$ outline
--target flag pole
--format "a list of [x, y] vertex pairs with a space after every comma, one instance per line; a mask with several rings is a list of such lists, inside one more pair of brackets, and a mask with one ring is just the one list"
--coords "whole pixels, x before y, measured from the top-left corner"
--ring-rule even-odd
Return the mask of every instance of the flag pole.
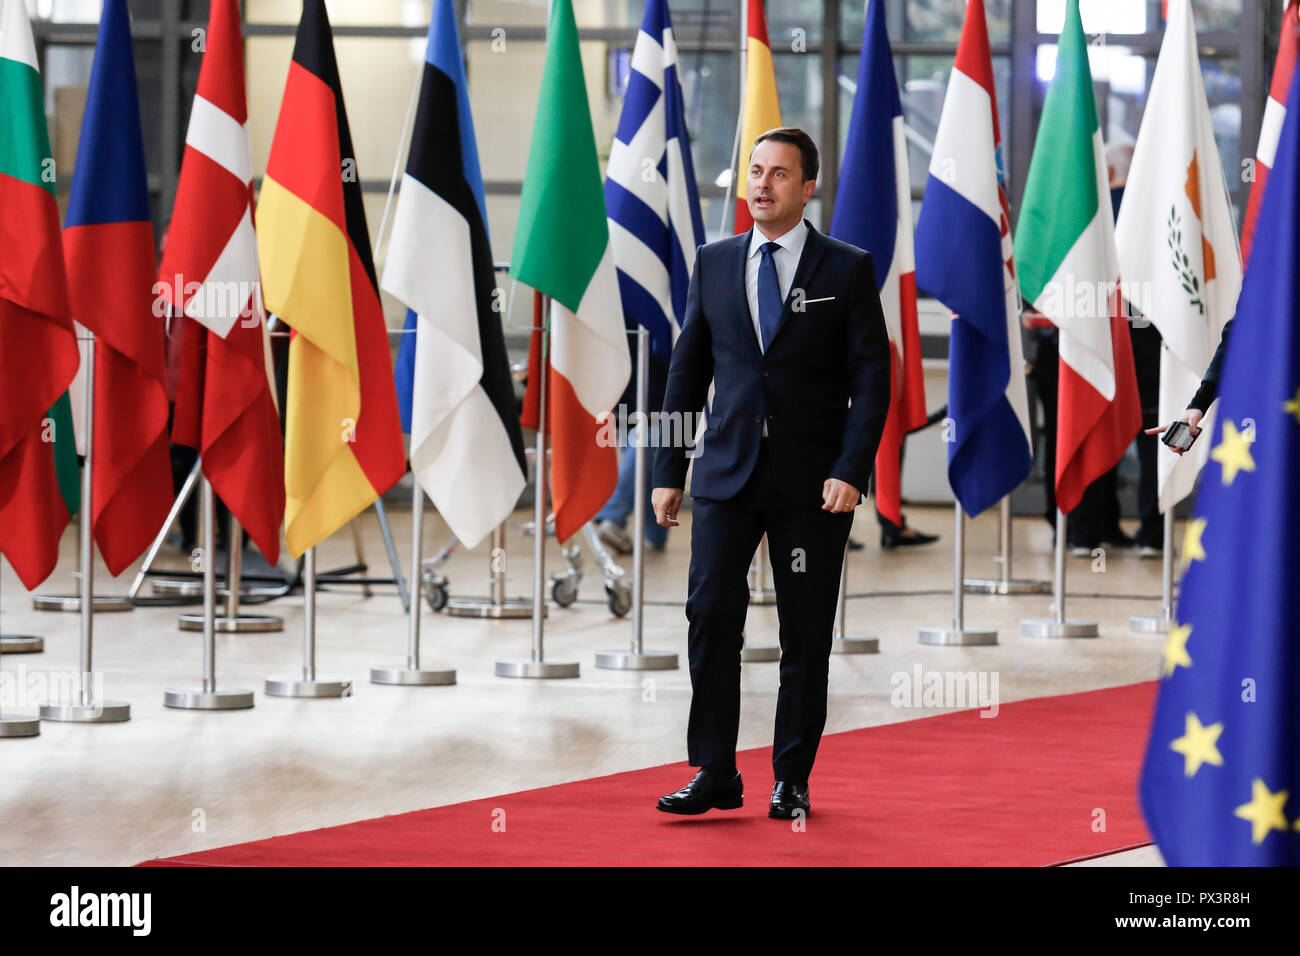
[[878, 637], [855, 637], [846, 635], [847, 568], [849, 551], [846, 544], [841, 569], [841, 576], [831, 650], [832, 654], [870, 654], [879, 652]]
[[1173, 567], [1174, 563], [1173, 532], [1174, 516], [1172, 504], [1164, 515], [1162, 554], [1162, 609], [1160, 615], [1131, 615], [1130, 620], [1130, 630], [1135, 633], [1154, 634], [1167, 634], [1173, 617]]
[[1050, 593], [1051, 581], [1032, 579], [1014, 579], [1013, 574], [1013, 519], [1011, 513], [1009, 494], [1001, 500], [999, 510], [999, 554], [995, 559], [1000, 565], [999, 577], [992, 579], [968, 578], [963, 582], [967, 592], [1003, 595]]
[[[228, 534], [228, 555], [226, 575], [226, 596], [224, 613], [213, 615], [212, 624], [216, 631], [224, 633], [262, 633], [283, 631], [284, 623], [282, 617], [267, 615], [242, 614], [240, 610], [242, 583], [243, 531], [232, 511], [229, 517]], [[208, 619], [205, 594], [205, 606], [202, 614], [187, 613], [179, 615], [179, 629], [183, 631], [206, 631]], [[207, 554], [215, 555], [214, 545], [204, 545], [205, 565], [204, 588], [206, 593], [206, 575]]]
[[122, 722], [130, 719], [130, 704], [122, 701], [97, 700], [89, 685], [92, 680], [93, 619], [96, 608], [94, 594], [93, 503], [95, 336], [87, 331], [84, 414], [84, 457], [79, 524], [81, 577], [78, 604], [81, 625], [79, 689], [76, 701], [42, 704], [40, 715], [42, 719], [75, 722]]
[[314, 546], [305, 550], [303, 568], [304, 611], [303, 615], [304, 627], [303, 664], [301, 677], [266, 678], [264, 691], [267, 695], [300, 698], [334, 698], [351, 697], [353, 688], [351, 680], [321, 679], [317, 677], [315, 661], [316, 587], [317, 581], [316, 550]]
[[953, 619], [951, 627], [924, 627], [920, 629], [919, 642], [926, 645], [984, 646], [997, 644], [997, 630], [989, 628], [967, 628], [964, 623], [965, 517], [960, 500], [954, 503], [954, 564], [953, 587]]
[[[405, 666], [376, 666], [371, 668], [371, 683], [393, 685], [434, 686], [452, 685], [456, 683], [456, 671], [452, 669], [420, 668], [419, 650], [421, 617], [421, 605], [418, 589], [412, 593], [408, 609], [408, 639], [407, 660]], [[412, 581], [417, 580], [422, 562], [423, 518], [425, 492], [412, 471], [412, 514], [411, 553]]]
[[1021, 620], [1020, 631], [1022, 636], [1052, 638], [1089, 638], [1098, 636], [1098, 624], [1092, 621], [1068, 620], [1065, 616], [1065, 553], [1067, 529], [1065, 513], [1058, 508], [1057, 515], [1054, 563], [1053, 617]]
[[[0, 711], [0, 737], [27, 737], [40, 735], [40, 718], [34, 715], [18, 714], [5, 715]], [[4, 647], [11, 646], [11, 641], [15, 642], [36, 641], [41, 643], [39, 647], [22, 647], [20, 652], [38, 651], [43, 650], [43, 641], [39, 638], [27, 637], [0, 638], [0, 656], [2, 656]], [[3, 695], [0, 693], [0, 709], [3, 705]]]
[[531, 658], [527, 659], [498, 659], [495, 664], [495, 676], [515, 678], [566, 678], [579, 676], [579, 664], [575, 661], [545, 661], [543, 649], [544, 621], [546, 615], [545, 594], [545, 568], [547, 460], [549, 352], [549, 338], [551, 299], [550, 295], [542, 295], [542, 321], [540, 332], [539, 380], [537, 384], [538, 414], [535, 450], [533, 609]]
[[[218, 691], [216, 685], [215, 665], [216, 603], [215, 544], [215, 495], [209, 480], [206, 476], [202, 479], [200, 503], [202, 522], [203, 608], [201, 618], [203, 637], [203, 674], [201, 686], [165, 691], [164, 705], [171, 708], [195, 710], [224, 710], [247, 709], [254, 706], [254, 692], [245, 689]], [[234, 583], [231, 593], [235, 593], [238, 585]], [[232, 539], [231, 548], [237, 544]]]
[[678, 669], [678, 654], [667, 651], [646, 651], [643, 646], [644, 580], [644, 539], [647, 517], [645, 505], [647, 477], [647, 457], [651, 444], [649, 438], [651, 413], [647, 408], [649, 401], [649, 330], [643, 326], [637, 326], [637, 353], [636, 405], [640, 415], [636, 427], [636, 437], [631, 443], [634, 455], [633, 572], [631, 602], [631, 650], [606, 650], [597, 652], [596, 663], [597, 668], [629, 670], [655, 670]]
[[0, 649], [9, 653], [38, 653], [44, 650], [43, 637], [28, 635], [11, 635], [0, 635]]
[[[134, 601], [151, 570], [154, 561], [172, 527], [187, 503], [200, 476], [200, 463], [197, 457], [174, 501], [171, 510], [150, 546], [140, 567], [128, 591], [128, 598]], [[189, 597], [193, 592], [193, 581], [171, 581], [155, 580], [153, 584], [154, 593], [183, 594]]]

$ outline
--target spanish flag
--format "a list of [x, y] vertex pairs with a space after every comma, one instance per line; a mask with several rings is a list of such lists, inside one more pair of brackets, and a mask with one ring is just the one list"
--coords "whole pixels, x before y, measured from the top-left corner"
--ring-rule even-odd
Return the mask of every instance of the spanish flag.
[[294, 330], [290, 341], [285, 446], [286, 544], [295, 558], [324, 540], [395, 484], [406, 469], [387, 331], [380, 303], [362, 196], [324, 0], [306, 0], [257, 209], [258, 245], [265, 305]]
[[782, 125], [772, 54], [765, 17], [763, 0], [748, 0], [745, 79], [741, 117], [741, 136], [737, 171], [735, 234], [746, 232], [754, 226], [747, 202], [747, 173], [749, 166], [749, 156], [755, 141], [762, 133]]

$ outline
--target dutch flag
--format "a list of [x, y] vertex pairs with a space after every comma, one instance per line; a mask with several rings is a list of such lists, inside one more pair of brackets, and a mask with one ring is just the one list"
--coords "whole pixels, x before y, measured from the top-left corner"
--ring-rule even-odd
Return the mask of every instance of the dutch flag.
[[1020, 304], [1009, 221], [1000, 130], [983, 0], [969, 0], [964, 27], [942, 110], [916, 233], [917, 284], [953, 311], [949, 351], [949, 414], [954, 426], [948, 442], [949, 480], [955, 495], [968, 515], [977, 515], [1007, 495], [1027, 477], [1033, 464], [1019, 319]]

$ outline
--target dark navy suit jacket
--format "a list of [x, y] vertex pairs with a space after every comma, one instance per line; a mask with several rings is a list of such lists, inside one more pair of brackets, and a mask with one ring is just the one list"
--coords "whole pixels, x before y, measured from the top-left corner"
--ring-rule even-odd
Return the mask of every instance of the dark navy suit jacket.
[[792, 506], [821, 508], [825, 479], [837, 477], [865, 493], [889, 408], [891, 358], [872, 257], [862, 249], [818, 233], [809, 223], [807, 237], [776, 332], [766, 352], [761, 351], [747, 301], [744, 271], [752, 234], [745, 233], [699, 247], [690, 283], [685, 318], [670, 361], [663, 412], [695, 420], [704, 407], [711, 379], [717, 384], [705, 431], [696, 448], [663, 444], [656, 452], [653, 487], [683, 488], [693, 458], [692, 495], [725, 501], [739, 492], [752, 472], [765, 420], [778, 485]]

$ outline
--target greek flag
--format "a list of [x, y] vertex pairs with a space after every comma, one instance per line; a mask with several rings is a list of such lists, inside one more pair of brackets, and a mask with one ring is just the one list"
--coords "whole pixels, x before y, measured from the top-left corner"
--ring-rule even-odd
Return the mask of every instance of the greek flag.
[[611, 240], [625, 320], [629, 330], [643, 325], [650, 332], [652, 357], [666, 363], [682, 319], [696, 250], [705, 240], [678, 70], [678, 56], [666, 0], [649, 0], [633, 51], [624, 106], [608, 162], [605, 195]]

